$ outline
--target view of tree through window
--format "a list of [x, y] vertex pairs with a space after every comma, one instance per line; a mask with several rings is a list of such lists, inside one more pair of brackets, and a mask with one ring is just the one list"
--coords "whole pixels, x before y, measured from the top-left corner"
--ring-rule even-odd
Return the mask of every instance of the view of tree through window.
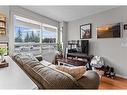
[[42, 42], [45, 43], [56, 43], [57, 33], [57, 32], [52, 31], [54, 32], [50, 31], [43, 31], [42, 34]]
[[14, 45], [15, 49], [15, 52], [29, 52], [35, 54], [46, 53], [49, 51], [50, 51], [50, 52], [55, 50], [57, 38], [57, 28], [53, 26], [45, 24], [43, 24], [39, 22], [25, 18], [18, 16], [14, 16], [14, 31], [15, 47]]
[[40, 33], [39, 29], [34, 29], [26, 27], [16, 26], [15, 27], [15, 42], [32, 42], [39, 43], [40, 41]]

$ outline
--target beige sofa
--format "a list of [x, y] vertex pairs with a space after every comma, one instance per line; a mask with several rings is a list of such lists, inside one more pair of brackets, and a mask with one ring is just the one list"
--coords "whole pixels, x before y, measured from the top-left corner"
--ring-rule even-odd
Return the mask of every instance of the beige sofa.
[[28, 55], [16, 54], [12, 56], [13, 60], [24, 70], [27, 74], [37, 85], [39, 89], [97, 89], [99, 85], [99, 77], [97, 73], [93, 71], [86, 71], [86, 72], [81, 78], [77, 80], [69, 74], [58, 70], [52, 67], [56, 65], [54, 65], [50, 66], [52, 65], [44, 65], [47, 64], [43, 62], [39, 62], [35, 57]]

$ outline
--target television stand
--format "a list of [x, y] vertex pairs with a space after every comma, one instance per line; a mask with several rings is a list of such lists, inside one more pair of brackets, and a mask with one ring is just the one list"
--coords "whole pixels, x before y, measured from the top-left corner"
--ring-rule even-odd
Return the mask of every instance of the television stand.
[[94, 56], [93, 55], [89, 55], [81, 53], [67, 53], [67, 58], [70, 58], [71, 56], [72, 60], [75, 58], [77, 58], [77, 61], [79, 57], [80, 58], [83, 60], [85, 59], [86, 60], [88, 64], [87, 63], [88, 70], [91, 70], [92, 68], [90, 65], [91, 60]]
[[67, 53], [67, 58], [70, 57], [73, 59], [74, 58], [78, 58], [87, 59], [89, 63], [93, 57], [93, 55], [89, 55], [81, 53]]
[[63, 58], [59, 58], [61, 59], [57, 59], [58, 65], [62, 65], [71, 66], [84, 66], [88, 63], [82, 60], [73, 59]]

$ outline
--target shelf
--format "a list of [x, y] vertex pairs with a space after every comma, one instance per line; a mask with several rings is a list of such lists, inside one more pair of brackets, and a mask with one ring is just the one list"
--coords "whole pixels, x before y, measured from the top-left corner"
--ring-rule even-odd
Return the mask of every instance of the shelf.
[[6, 27], [0, 27], [0, 29], [6, 29]]
[[0, 36], [5, 36], [6, 34], [6, 16], [2, 14], [0, 14]]
[[0, 22], [6, 23], [6, 21], [4, 20], [0, 20]]

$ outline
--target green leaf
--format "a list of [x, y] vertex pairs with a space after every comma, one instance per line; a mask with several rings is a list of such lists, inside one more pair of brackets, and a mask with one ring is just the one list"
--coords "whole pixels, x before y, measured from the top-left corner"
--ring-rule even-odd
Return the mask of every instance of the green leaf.
[[7, 48], [0, 48], [0, 55], [2, 55], [6, 53], [7, 52]]

